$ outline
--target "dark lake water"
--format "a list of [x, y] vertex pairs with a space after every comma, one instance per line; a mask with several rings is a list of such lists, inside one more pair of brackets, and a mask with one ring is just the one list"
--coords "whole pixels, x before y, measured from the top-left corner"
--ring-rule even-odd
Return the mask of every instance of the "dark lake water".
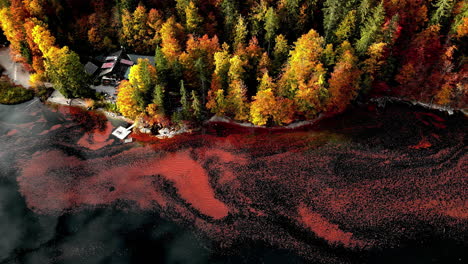
[[142, 137], [140, 142], [125, 144], [110, 135], [114, 127], [126, 124], [108, 120], [102, 115], [74, 108], [46, 106], [36, 101], [15, 106], [0, 106], [0, 263], [466, 263], [468, 225], [466, 132], [467, 124], [465, 117], [396, 104], [381, 108], [370, 105], [355, 108], [340, 116], [325, 120], [313, 127], [292, 131], [242, 128], [220, 124], [207, 125], [201, 132], [166, 140], [152, 140]]

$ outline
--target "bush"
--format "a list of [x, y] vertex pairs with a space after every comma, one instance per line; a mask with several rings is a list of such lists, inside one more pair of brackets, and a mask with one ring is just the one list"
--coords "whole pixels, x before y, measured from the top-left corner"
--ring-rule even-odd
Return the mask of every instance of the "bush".
[[104, 109], [110, 112], [119, 113], [117, 105], [114, 103], [105, 103], [104, 105]]
[[26, 89], [20, 86], [15, 85], [5, 80], [0, 80], [0, 104], [17, 104], [25, 102], [31, 100], [34, 96], [34, 92], [31, 90]]
[[49, 96], [54, 92], [54, 89], [52, 88], [48, 88], [44, 86], [38, 86], [40, 87], [36, 87], [35, 90], [36, 96], [40, 98], [40, 100], [45, 101], [46, 101]]

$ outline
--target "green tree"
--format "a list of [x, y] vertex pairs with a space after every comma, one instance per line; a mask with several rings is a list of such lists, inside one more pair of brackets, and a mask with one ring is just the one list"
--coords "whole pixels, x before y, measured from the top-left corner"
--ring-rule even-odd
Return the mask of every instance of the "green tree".
[[176, 7], [177, 13], [180, 19], [180, 21], [185, 21], [186, 19], [186, 9], [189, 5], [191, 1], [192, 0], [176, 0]]
[[160, 84], [167, 85], [168, 81], [169, 71], [169, 67], [168, 62], [163, 52], [162, 52], [160, 47], [159, 46], [156, 48], [155, 57], [155, 68], [157, 69], [156, 76], [156, 81]]
[[443, 26], [452, 13], [452, 10], [455, 4], [455, 0], [437, 0], [433, 5], [436, 9], [433, 13], [429, 22], [433, 25], [439, 24]]
[[460, 1], [459, 6], [460, 4], [460, 9], [458, 13], [455, 17], [451, 26], [451, 33], [456, 35], [459, 37], [466, 36], [468, 29], [467, 31], [468, 23], [468, 3], [465, 2], [467, 1]]
[[282, 67], [286, 61], [288, 57], [289, 51], [290, 48], [286, 39], [283, 35], [279, 34], [275, 39], [275, 46], [273, 52], [273, 75], [275, 76], [280, 72]]
[[201, 120], [202, 116], [202, 105], [195, 91], [193, 89], [191, 93], [192, 105], [193, 115], [196, 120]]
[[126, 11], [132, 12], [136, 6], [137, 5], [137, 1], [135, 0], [117, 0], [117, 7], [122, 14], [123, 10], [128, 10]]
[[341, 42], [345, 40], [348, 40], [353, 37], [356, 21], [356, 10], [351, 10], [342, 21], [338, 27], [335, 33], [338, 42]]
[[360, 39], [356, 42], [356, 49], [359, 54], [364, 54], [372, 43], [379, 41], [378, 37], [381, 36], [382, 29], [382, 25], [384, 21], [385, 17], [385, 11], [382, 2], [372, 10], [372, 15], [367, 19], [365, 23], [361, 28], [361, 35]]
[[363, 24], [371, 11], [375, 1], [377, 0], [361, 0], [361, 1], [357, 10], [358, 24]]
[[181, 97], [180, 102], [182, 106], [182, 119], [187, 120], [189, 119], [190, 111], [190, 105], [188, 101], [188, 97], [186, 88], [185, 87], [184, 82], [185, 81], [181, 80], [180, 85], [180, 95]]
[[273, 7], [270, 7], [266, 13], [265, 16], [265, 32], [266, 30], [265, 39], [267, 40], [268, 44], [268, 51], [270, 50], [270, 46], [276, 35], [276, 33], [279, 28], [279, 19]]
[[53, 84], [55, 89], [59, 90], [66, 98], [74, 97], [83, 97], [89, 95], [88, 79], [83, 66], [80, 62], [80, 57], [66, 46], [60, 49], [55, 47], [50, 48], [45, 60], [45, 64], [46, 74]]
[[165, 91], [164, 86], [160, 85], [161, 84], [156, 84], [153, 94], [153, 102], [157, 107], [157, 112], [162, 115], [165, 115], [165, 100], [164, 102], [165, 95]]
[[234, 32], [234, 28], [236, 24], [238, 21], [239, 14], [238, 12], [239, 8], [239, 4], [237, 0], [221, 0], [219, 5], [223, 16], [224, 22], [224, 28], [227, 35], [226, 37], [230, 40], [232, 40], [231, 35], [232, 37], [231, 33]]

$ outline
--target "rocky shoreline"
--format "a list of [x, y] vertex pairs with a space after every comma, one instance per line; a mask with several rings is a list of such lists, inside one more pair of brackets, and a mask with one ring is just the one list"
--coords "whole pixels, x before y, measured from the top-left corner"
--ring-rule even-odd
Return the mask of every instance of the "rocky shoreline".
[[430, 110], [436, 110], [447, 113], [447, 114], [452, 115], [458, 112], [462, 113], [466, 116], [468, 112], [468, 109], [460, 109], [443, 106], [435, 104], [422, 102], [414, 100], [408, 100], [400, 98], [387, 96], [383, 96], [385, 97], [374, 98], [370, 99], [370, 102], [376, 103], [380, 107], [385, 107], [387, 103], [402, 103], [411, 105], [415, 106], [419, 106]]

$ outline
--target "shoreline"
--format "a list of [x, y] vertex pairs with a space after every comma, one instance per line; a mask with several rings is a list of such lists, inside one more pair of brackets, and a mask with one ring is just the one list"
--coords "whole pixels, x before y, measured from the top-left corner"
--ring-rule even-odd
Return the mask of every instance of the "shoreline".
[[[268, 126], [259, 126], [246, 122], [238, 122], [229, 118], [214, 115], [209, 119], [204, 121], [200, 127], [219, 124], [224, 124], [246, 129], [264, 130], [273, 131], [291, 131], [303, 129], [314, 126], [319, 122], [333, 116], [332, 114], [321, 113], [317, 118], [310, 120], [296, 121], [288, 125], [284, 126], [266, 127]], [[456, 109], [433, 104], [416, 101], [412, 101], [394, 97], [384, 96], [385, 97], [373, 98], [364, 104], [377, 104], [378, 107], [385, 108], [389, 104], [403, 104], [420, 107], [427, 110], [435, 110], [446, 113], [449, 115], [453, 115], [457, 113], [461, 113], [467, 116], [467, 111], [464, 109]], [[107, 118], [125, 122], [129, 124], [134, 124], [135, 121], [112, 112], [107, 111], [102, 108], [91, 110], [87, 110], [83, 99], [72, 99], [60, 98], [55, 98], [51, 96], [43, 103], [77, 107], [81, 108], [85, 111], [95, 111], [103, 113]], [[177, 129], [174, 127], [170, 127], [159, 130], [165, 132], [158, 134], [144, 134], [155, 139], [166, 139], [175, 137], [181, 135], [193, 133], [196, 129], [189, 129], [185, 128], [181, 129]], [[133, 133], [141, 134], [140, 131], [134, 131]]]
[[132, 125], [135, 121], [127, 118], [123, 116], [106, 110], [102, 108], [99, 108], [91, 110], [86, 109], [86, 105], [83, 99], [79, 98], [75, 99], [68, 99], [66, 98], [57, 91], [55, 90], [52, 94], [44, 103], [47, 104], [52, 104], [66, 106], [77, 107], [81, 108], [85, 111], [95, 111], [103, 113], [106, 117], [112, 119], [126, 122]]
[[437, 110], [441, 112], [444, 112], [450, 115], [452, 115], [458, 112], [462, 113], [466, 116], [468, 112], [468, 109], [461, 109], [444, 106], [435, 104], [429, 103], [413, 100], [409, 100], [401, 98], [389, 96], [382, 96], [384, 97], [372, 98], [368, 101], [371, 103], [376, 103], [380, 107], [385, 107], [387, 103], [401, 103], [416, 106], [418, 106], [428, 110]]

